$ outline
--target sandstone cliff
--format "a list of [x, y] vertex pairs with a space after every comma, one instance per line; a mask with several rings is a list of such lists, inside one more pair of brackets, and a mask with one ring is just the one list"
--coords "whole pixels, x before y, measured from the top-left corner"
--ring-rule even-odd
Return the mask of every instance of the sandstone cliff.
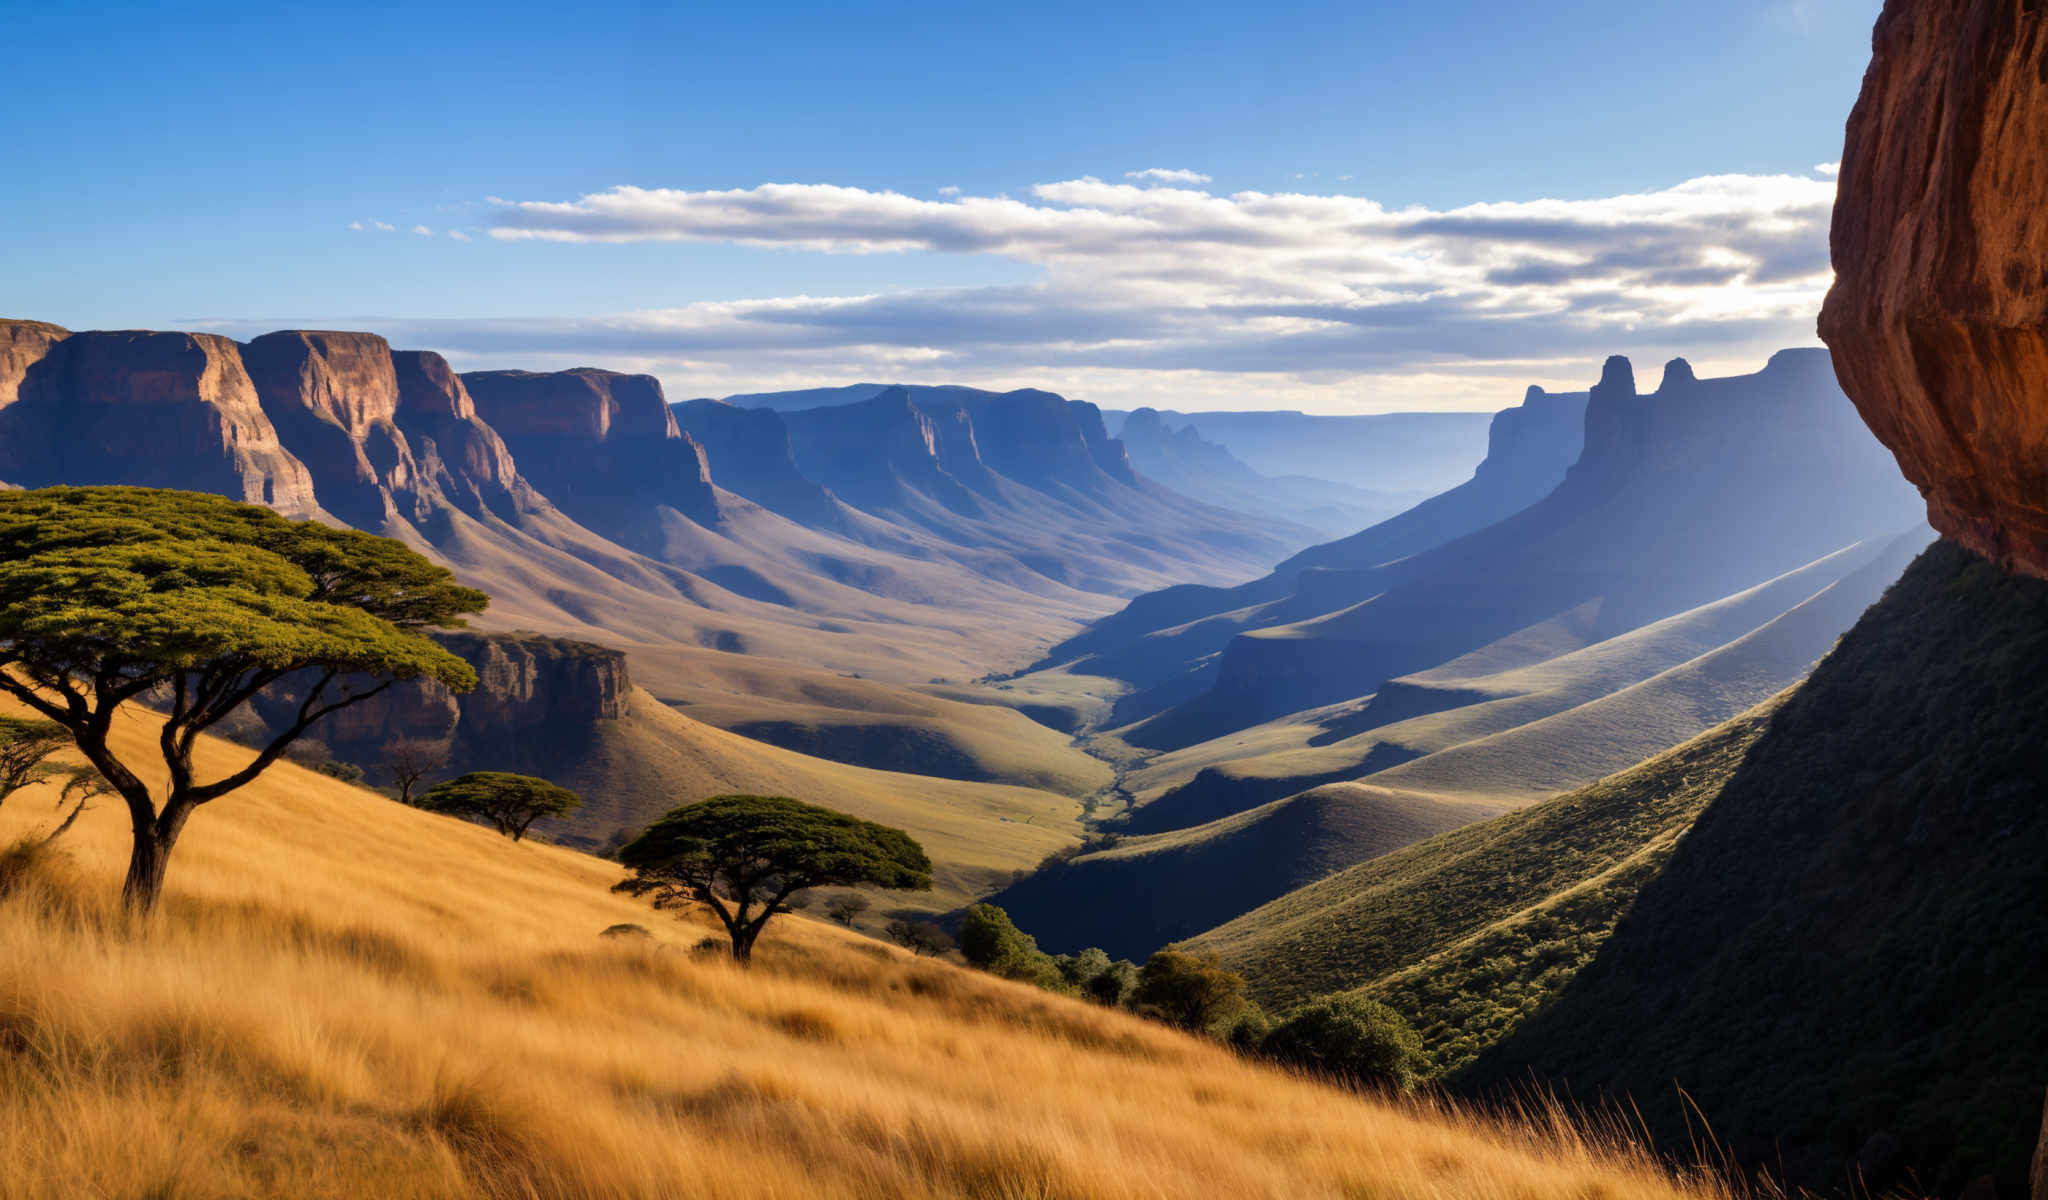
[[2034, 4], [2001, 0], [1891, 0], [1875, 27], [1872, 62], [1847, 129], [1831, 237], [1836, 279], [1819, 323], [1844, 388], [1910, 480], [1923, 490], [1934, 527], [2012, 569], [2048, 578], [2048, 205], [2048, 30]]
[[655, 510], [667, 508], [701, 525], [716, 525], [721, 519], [719, 500], [702, 447], [679, 429], [655, 378], [587, 368], [556, 372], [494, 371], [466, 373], [459, 378], [474, 401], [476, 413], [499, 434], [534, 487], [581, 524], [634, 549], [661, 553], [660, 521]]
[[39, 323], [1, 322], [0, 400], [12, 400], [0, 406], [0, 476], [22, 486], [85, 482], [192, 488], [266, 504], [297, 517], [320, 511], [310, 472], [284, 445], [244, 367], [237, 344], [220, 335], [131, 331], [70, 334]]

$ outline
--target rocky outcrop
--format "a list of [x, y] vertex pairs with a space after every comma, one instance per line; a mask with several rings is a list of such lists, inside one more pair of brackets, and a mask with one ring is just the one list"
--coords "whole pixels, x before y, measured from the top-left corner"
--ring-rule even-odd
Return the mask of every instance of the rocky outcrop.
[[70, 335], [68, 330], [45, 322], [18, 320], [0, 320], [0, 412], [18, 400], [22, 384], [29, 370], [46, 357], [53, 346]]
[[2048, 206], [2048, 31], [2034, 5], [2003, 0], [1890, 0], [1875, 28], [1871, 64], [1848, 125], [1833, 221], [1832, 255], [1836, 278], [1819, 322], [1843, 387], [1925, 497], [1934, 527], [2011, 569], [2048, 578]]
[[[398, 682], [376, 697], [326, 717], [313, 732], [339, 759], [363, 766], [375, 777], [391, 743], [402, 740], [424, 743], [447, 756], [449, 773], [475, 768], [540, 766], [552, 749], [588, 741], [602, 722], [622, 720], [629, 714], [632, 685], [623, 653], [596, 645], [528, 633], [488, 634], [462, 632], [435, 635], [476, 670], [479, 683], [473, 691], [457, 695], [431, 679]], [[268, 729], [281, 728], [297, 710], [305, 683], [302, 679], [264, 693], [253, 707]]]
[[60, 483], [114, 483], [196, 489], [269, 505], [296, 517], [320, 511], [310, 471], [283, 443], [243, 365], [237, 344], [219, 335], [133, 331], [79, 333], [56, 339], [54, 326], [12, 328], [4, 340], [11, 403], [0, 409], [0, 477], [28, 487]]
[[702, 525], [717, 525], [722, 515], [702, 446], [678, 428], [656, 378], [585, 368], [557, 372], [497, 371], [467, 373], [460, 378], [480, 417], [502, 437], [525, 478], [542, 494], [579, 522], [627, 546], [661, 554], [659, 509], [666, 508]]

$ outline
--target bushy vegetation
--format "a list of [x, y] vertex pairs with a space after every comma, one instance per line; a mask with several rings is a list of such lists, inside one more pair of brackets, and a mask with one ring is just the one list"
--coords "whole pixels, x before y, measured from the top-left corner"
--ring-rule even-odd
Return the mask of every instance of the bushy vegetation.
[[1399, 1013], [1379, 1002], [1358, 996], [1341, 994], [1314, 1000], [1293, 1011], [1263, 1039], [1260, 1048], [1267, 1056], [1293, 1067], [1361, 1086], [1401, 1091], [1414, 1088], [1425, 1060], [1420, 1038]]

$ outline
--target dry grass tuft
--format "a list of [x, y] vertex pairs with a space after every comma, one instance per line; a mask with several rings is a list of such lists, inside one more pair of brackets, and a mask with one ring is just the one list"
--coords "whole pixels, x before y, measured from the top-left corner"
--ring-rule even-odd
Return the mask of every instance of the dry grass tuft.
[[[820, 922], [789, 918], [767, 936], [752, 971], [689, 950], [710, 929], [657, 918], [607, 890], [615, 867], [544, 845], [509, 843], [483, 830], [416, 812], [295, 768], [283, 767], [194, 819], [157, 918], [133, 923], [114, 908], [125, 824], [111, 808], [91, 813], [55, 852], [0, 860], [0, 1200], [54, 1197], [886, 1197], [1597, 1197], [1698, 1195], [1614, 1141], [1539, 1122], [1497, 1125], [1460, 1113], [1357, 1097], [1263, 1068], [1150, 1024], [870, 944]], [[602, 929], [634, 920], [651, 926], [653, 939], [600, 938]], [[0, 845], [24, 832], [0, 814]], [[140, 717], [122, 735], [149, 736]]]

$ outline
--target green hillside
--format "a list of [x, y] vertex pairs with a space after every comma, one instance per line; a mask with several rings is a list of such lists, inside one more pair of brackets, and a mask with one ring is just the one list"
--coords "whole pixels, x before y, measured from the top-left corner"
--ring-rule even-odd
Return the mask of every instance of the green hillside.
[[[2000, 1196], [2023, 1196], [2048, 1081], [2048, 953], [2048, 607], [2048, 582], [2012, 577], [1946, 541], [1926, 552], [1784, 705], [1592, 963], [1542, 1009], [1465, 1072], [1472, 1086], [1527, 1081], [1531, 1071], [1584, 1097], [1629, 1095], [1656, 1136], [1682, 1147], [1692, 1104], [1734, 1154], [1806, 1186], [1838, 1187], [1861, 1157], [1871, 1186], [1953, 1194], [1988, 1172]], [[1895, 1170], [1878, 1171], [1871, 1159], [1892, 1158]], [[1865, 1154], [1874, 1141], [1896, 1153]]]
[[1592, 954], [1653, 871], [1761, 734], [1781, 697], [1619, 775], [1545, 802], [1429, 839], [1331, 875], [1188, 941], [1193, 948], [1215, 952], [1249, 979], [1254, 996], [1271, 1009], [1284, 1010], [1318, 994], [1364, 988], [1402, 1010], [1416, 1026], [1440, 1071], [1460, 1065], [1551, 994]]

